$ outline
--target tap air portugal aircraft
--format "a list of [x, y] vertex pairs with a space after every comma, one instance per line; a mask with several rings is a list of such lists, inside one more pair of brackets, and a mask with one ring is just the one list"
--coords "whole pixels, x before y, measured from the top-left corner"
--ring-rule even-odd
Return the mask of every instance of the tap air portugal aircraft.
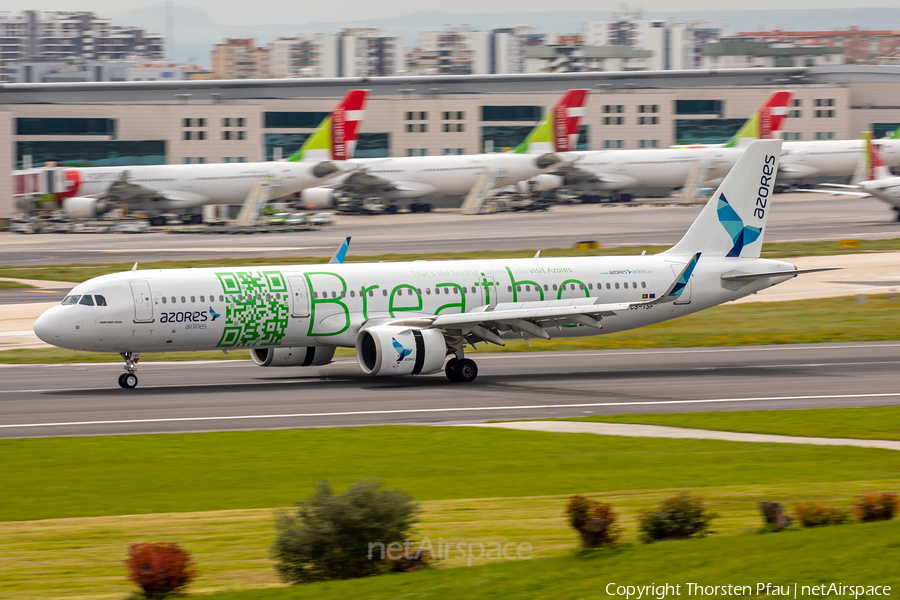
[[[556, 152], [569, 152], [575, 148], [588, 90], [570, 90], [528, 136], [531, 152], [521, 152], [472, 155], [456, 155], [359, 159], [352, 161], [361, 168], [325, 186], [303, 190], [301, 200], [309, 207], [335, 207], [340, 199], [358, 203], [371, 196], [392, 203], [402, 199], [416, 199], [439, 195], [466, 195], [487, 170], [495, 174], [487, 184], [494, 190], [528, 179], [557, 166], [562, 162]], [[428, 205], [413, 203], [412, 210], [428, 209]], [[388, 211], [396, 213], [396, 204], [391, 204]]]
[[[861, 161], [866, 150], [866, 141], [859, 139], [853, 140], [829, 140], [802, 142], [784, 142], [778, 176], [779, 180], [795, 180], [822, 177], [849, 176], [853, 175]], [[889, 166], [900, 166], [900, 128], [890, 136], [877, 141], [884, 165]]]
[[643, 187], [668, 187], [675, 188], [683, 186], [698, 162], [708, 167], [707, 180], [720, 179], [731, 169], [748, 143], [757, 138], [770, 139], [779, 131], [793, 95], [791, 91], [779, 91], [771, 94], [760, 109], [750, 118], [730, 141], [720, 146], [705, 146], [701, 145], [662, 149], [615, 150], [570, 152], [562, 157], [571, 164], [550, 173], [540, 175], [529, 182], [534, 192], [561, 188], [573, 189], [585, 193], [614, 190], [616, 200], [631, 200], [631, 195], [618, 193], [620, 190]]
[[71, 218], [92, 218], [120, 205], [152, 215], [151, 224], [156, 225], [166, 222], [161, 214], [167, 212], [195, 213], [197, 208], [207, 204], [241, 204], [259, 180], [272, 179], [277, 182], [270, 196], [277, 198], [292, 194], [334, 178], [352, 168], [346, 161], [353, 153], [369, 90], [353, 90], [348, 93], [330, 115], [325, 119], [297, 153], [284, 162], [232, 163], [80, 168], [65, 169], [67, 188], [60, 196], [63, 210]]
[[424, 375], [444, 370], [451, 381], [472, 382], [478, 374], [477, 364], [464, 356], [464, 345], [485, 342], [503, 345], [505, 339], [591, 336], [636, 328], [690, 314], [749, 295], [803, 273], [790, 263], [759, 258], [780, 154], [781, 140], [753, 141], [680, 242], [659, 255], [382, 263], [305, 265], [132, 271], [97, 277], [75, 287], [60, 304], [43, 313], [33, 327], [38, 337], [49, 344], [76, 350], [120, 353], [126, 364], [118, 383], [127, 389], [137, 386], [136, 365], [141, 352], [249, 349], [254, 362], [261, 367], [294, 367], [330, 363], [336, 347], [354, 347], [361, 371], [374, 376]]
[[842, 189], [808, 189], [799, 191], [812, 192], [824, 192], [834, 195], [845, 195], [857, 197], [874, 197], [890, 205], [897, 214], [896, 218], [900, 222], [900, 177], [894, 176], [885, 164], [880, 153], [871, 140], [871, 132], [864, 132], [862, 136], [866, 151], [864, 155], [864, 168], [861, 181], [856, 185], [822, 184], [825, 186]]

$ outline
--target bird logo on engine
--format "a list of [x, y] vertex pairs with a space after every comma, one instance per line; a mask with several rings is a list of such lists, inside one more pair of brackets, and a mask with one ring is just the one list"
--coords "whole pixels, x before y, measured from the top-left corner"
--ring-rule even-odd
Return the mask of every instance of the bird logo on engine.
[[392, 344], [394, 348], [398, 353], [397, 364], [401, 363], [405, 358], [411, 354], [412, 350], [406, 348], [394, 338], [392, 338]]

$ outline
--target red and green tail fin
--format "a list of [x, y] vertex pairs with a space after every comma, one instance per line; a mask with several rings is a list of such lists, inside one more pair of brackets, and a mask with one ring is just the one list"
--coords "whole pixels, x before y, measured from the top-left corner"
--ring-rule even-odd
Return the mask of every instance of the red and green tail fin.
[[864, 179], [870, 181], [892, 177], [893, 175], [885, 164], [877, 147], [873, 142], [871, 132], [866, 131], [861, 134], [865, 144], [864, 161], [865, 161], [864, 170]]
[[533, 129], [522, 143], [515, 149], [514, 153], [527, 154], [542, 154], [550, 152], [568, 152], [576, 149], [579, 132], [580, 122], [585, 113], [585, 106], [589, 90], [583, 89], [575, 89], [568, 91], [547, 116]]
[[308, 138], [300, 149], [286, 160], [293, 162], [316, 160], [329, 160], [340, 161], [352, 159], [356, 147], [359, 129], [364, 115], [364, 107], [370, 90], [350, 90], [335, 109], [321, 123], [314, 133]]
[[781, 130], [782, 123], [788, 112], [793, 95], [793, 91], [776, 91], [769, 96], [762, 106], [751, 118], [747, 120], [741, 128], [724, 146], [728, 148], [743, 146], [755, 139], [772, 139], [778, 137], [777, 133]]

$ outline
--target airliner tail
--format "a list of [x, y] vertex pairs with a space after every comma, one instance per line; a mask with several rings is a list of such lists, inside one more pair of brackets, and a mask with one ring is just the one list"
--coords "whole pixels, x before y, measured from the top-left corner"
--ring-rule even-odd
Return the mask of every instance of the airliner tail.
[[771, 206], [772, 195], [783, 141], [777, 140], [758, 140], [751, 142], [699, 215], [681, 241], [664, 254], [687, 256], [702, 252], [704, 256], [718, 256], [748, 258], [759, 258], [765, 229]]
[[533, 129], [522, 143], [515, 149], [515, 153], [524, 154], [542, 154], [556, 152], [567, 152], [576, 150], [580, 127], [580, 121], [585, 113], [585, 106], [589, 90], [583, 89], [574, 89], [568, 91], [547, 116]]
[[777, 138], [782, 126], [784, 119], [788, 114], [790, 105], [794, 95], [792, 91], [776, 91], [769, 96], [760, 108], [725, 145], [725, 147], [737, 147], [746, 145], [751, 141], [757, 139], [772, 139]]
[[308, 161], [324, 161], [328, 160], [339, 161], [350, 160], [353, 156], [356, 148], [359, 128], [364, 115], [364, 107], [370, 90], [350, 90], [338, 105], [321, 123], [314, 133], [308, 138], [300, 149], [286, 160], [293, 162]]

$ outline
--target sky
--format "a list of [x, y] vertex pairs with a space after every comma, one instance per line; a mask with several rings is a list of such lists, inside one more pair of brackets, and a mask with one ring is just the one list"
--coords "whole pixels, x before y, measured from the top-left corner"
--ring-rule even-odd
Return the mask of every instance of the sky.
[[[193, 6], [205, 12], [211, 20], [221, 25], [238, 25], [289, 21], [294, 22], [360, 20], [404, 15], [419, 11], [437, 10], [456, 13], [539, 12], [549, 10], [551, 6], [544, 2], [513, 0], [456, 0], [452, 2], [431, 0], [341, 0], [337, 2], [327, 2], [320, 0], [258, 0], [251, 2], [244, 0], [182, 0], [175, 3], [181, 6]], [[847, 0], [760, 0], [726, 3], [721, 0], [647, 0], [629, 2], [586, 0], [567, 0], [561, 10], [612, 11], [641, 8], [648, 11], [726, 10], [818, 9], [849, 8]], [[42, 10], [86, 10], [105, 15], [156, 7], [164, 12], [164, 2], [143, 2], [139, 0], [125, 4], [118, 0], [44, 0], [36, 3], [23, 3], [19, 9], [6, 5], [5, 10], [37, 9]], [[900, 8], [900, 0], [865, 0], [853, 8], [868, 7]], [[900, 22], [893, 27], [900, 29]]]

